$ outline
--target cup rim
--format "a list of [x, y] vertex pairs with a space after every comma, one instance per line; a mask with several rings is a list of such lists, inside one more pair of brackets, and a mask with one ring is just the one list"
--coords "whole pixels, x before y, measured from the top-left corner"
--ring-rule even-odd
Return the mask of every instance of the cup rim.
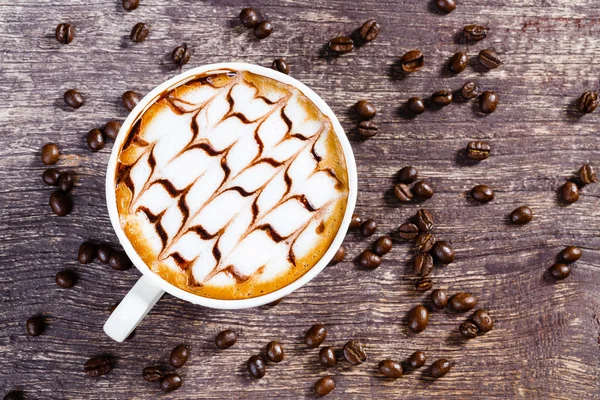
[[[342, 243], [347, 232], [356, 203], [357, 193], [357, 172], [355, 160], [350, 143], [341, 125], [332, 110], [319, 95], [298, 80], [275, 70], [252, 64], [236, 62], [225, 62], [199, 66], [177, 75], [160, 84], [147, 94], [129, 114], [123, 123], [118, 135], [114, 142], [107, 168], [105, 188], [107, 205], [110, 221], [124, 250], [134, 265], [142, 274], [150, 277], [153, 283], [169, 294], [192, 303], [216, 309], [240, 309], [261, 306], [275, 301], [288, 295], [308, 283], [322, 271], [329, 263]], [[247, 71], [268, 77], [295, 87], [310, 99], [331, 121], [336, 135], [341, 144], [346, 163], [348, 176], [348, 197], [343, 219], [339, 229], [328, 249], [317, 263], [302, 276], [282, 288], [267, 294], [251, 298], [230, 300], [205, 297], [186, 291], [168, 282], [152, 271], [141, 258], [125, 234], [121, 226], [117, 209], [115, 186], [116, 165], [120, 151], [127, 134], [132, 126], [153, 102], [165, 92], [184, 83], [186, 79], [190, 79], [199, 74], [220, 69], [229, 69]]]

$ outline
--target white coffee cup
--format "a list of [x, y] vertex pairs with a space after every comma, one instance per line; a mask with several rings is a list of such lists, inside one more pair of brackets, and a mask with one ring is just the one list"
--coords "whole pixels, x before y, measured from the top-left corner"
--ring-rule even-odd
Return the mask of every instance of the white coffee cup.
[[[104, 330], [108, 336], [119, 342], [124, 341], [165, 292], [192, 303], [219, 309], [239, 309], [259, 306], [270, 303], [290, 294], [310, 281], [325, 268], [341, 245], [347, 231], [356, 202], [357, 192], [357, 171], [354, 157], [350, 144], [342, 127], [333, 112], [317, 94], [296, 79], [271, 69], [246, 63], [219, 63], [198, 67], [176, 76], [158, 86], [143, 98], [125, 120], [114, 144], [106, 175], [106, 196], [109, 216], [121, 244], [132, 262], [143, 275], [116, 308], [104, 325]], [[343, 219], [339, 229], [329, 248], [318, 262], [302, 276], [288, 285], [268, 294], [252, 298], [236, 300], [227, 300], [202, 297], [181, 289], [169, 283], [150, 270], [134, 249], [121, 226], [117, 209], [115, 186], [115, 175], [119, 152], [131, 127], [138, 119], [154, 102], [162, 94], [201, 74], [216, 70], [244, 70], [271, 78], [296, 87], [318, 107], [323, 114], [329, 117], [344, 153], [348, 176], [348, 199]]]

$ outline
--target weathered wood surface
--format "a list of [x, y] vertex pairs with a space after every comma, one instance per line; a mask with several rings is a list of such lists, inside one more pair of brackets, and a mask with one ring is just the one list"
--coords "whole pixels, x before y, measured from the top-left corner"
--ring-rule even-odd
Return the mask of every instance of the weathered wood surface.
[[[580, 118], [571, 105], [583, 90], [599, 88], [600, 4], [595, 0], [465, 0], [448, 16], [437, 14], [428, 0], [378, 1], [254, 1], [254, 5], [275, 23], [274, 35], [260, 42], [237, 23], [237, 13], [248, 4], [235, 1], [144, 0], [137, 11], [125, 13], [117, 0], [21, 1], [0, 0], [0, 135], [1, 194], [0, 199], [0, 394], [19, 387], [34, 399], [267, 398], [298, 398], [312, 395], [312, 384], [325, 373], [334, 374], [338, 385], [330, 398], [460, 398], [600, 399], [600, 185], [587, 186], [578, 202], [566, 208], [557, 199], [557, 190], [584, 162], [600, 165], [600, 111]], [[379, 233], [391, 232], [422, 205], [398, 205], [390, 191], [396, 171], [405, 164], [414, 165], [436, 187], [436, 196], [425, 203], [438, 219], [437, 235], [452, 242], [457, 252], [457, 262], [432, 274], [436, 287], [471, 291], [496, 318], [495, 330], [469, 342], [461, 340], [456, 327], [467, 316], [435, 312], [428, 329], [419, 335], [408, 333], [404, 320], [408, 310], [427, 296], [414, 292], [408, 243], [397, 243], [380, 268], [371, 272], [359, 270], [351, 260], [374, 241], [348, 234], [349, 260], [326, 269], [318, 278], [273, 308], [223, 312], [194, 306], [167, 295], [142, 322], [134, 339], [118, 345], [101, 332], [109, 307], [122, 298], [140, 275], [136, 268], [122, 273], [96, 263], [81, 267], [76, 261], [76, 250], [84, 239], [116, 241], [105, 206], [103, 180], [111, 146], [94, 155], [85, 148], [85, 132], [112, 119], [126, 117], [119, 95], [130, 88], [144, 93], [180, 71], [168, 61], [171, 50], [186, 41], [194, 53], [187, 68], [218, 61], [244, 61], [268, 66], [274, 58], [284, 56], [291, 65], [291, 74], [311, 87], [331, 105], [353, 141], [359, 172], [358, 212], [379, 221]], [[424, 96], [443, 88], [457, 89], [470, 78], [499, 93], [501, 102], [496, 113], [483, 118], [471, 104], [456, 104], [409, 120], [398, 109], [412, 95]], [[51, 190], [41, 182], [40, 147], [49, 140], [59, 143], [64, 154], [57, 168], [77, 172], [73, 212], [63, 219], [52, 215], [47, 203]], [[317, 320], [329, 325], [327, 344], [338, 346], [353, 337], [364, 342], [371, 359], [359, 367], [340, 366], [327, 371], [317, 364], [317, 351], [302, 346], [302, 333]], [[385, 357], [403, 359], [417, 349], [425, 350], [431, 361], [442, 356], [457, 362], [449, 376], [434, 382], [415, 371], [394, 382], [381, 379], [375, 365]], [[176, 393], [164, 396], [139, 375], [146, 365], [166, 362], [170, 349], [183, 341], [192, 347], [192, 360], [181, 371], [186, 383]], [[369, 17], [375, 17], [383, 27], [377, 40], [341, 57], [324, 57], [323, 46], [331, 36], [350, 33]], [[496, 47], [506, 64], [490, 73], [471, 67], [458, 76], [447, 76], [443, 64], [456, 50], [467, 49], [472, 58], [484, 47]], [[274, 338], [285, 344], [286, 361], [269, 368], [264, 380], [249, 379], [243, 362]], [[378, 108], [379, 135], [365, 142], [357, 141], [350, 107], [360, 98], [371, 99]], [[581, 246], [585, 252], [570, 278], [556, 285], [543, 277], [559, 250], [570, 243]], [[404, 80], [394, 73], [398, 56], [415, 47], [426, 54], [426, 68]], [[83, 364], [90, 356], [109, 353], [119, 361], [111, 374], [94, 380], [82, 374]], [[465, 163], [459, 152], [472, 139], [488, 139], [493, 147], [493, 157], [475, 166]], [[457, 30], [473, 21], [491, 27], [487, 40], [470, 46], [455, 42]], [[484, 206], [473, 205], [466, 196], [469, 188], [483, 182], [496, 189], [496, 200]], [[520, 228], [505, 224], [509, 211], [528, 203], [536, 213], [533, 222]], [[240, 332], [238, 344], [225, 352], [215, 350], [213, 336], [224, 327]], [[41, 337], [27, 337], [24, 327], [27, 318], [39, 312], [47, 317], [49, 327]], [[88, 103], [78, 111], [67, 110], [62, 101], [63, 91], [74, 86], [84, 93]], [[59, 289], [54, 282], [55, 272], [66, 267], [76, 270], [80, 281], [72, 290]], [[54, 29], [59, 22], [72, 22], [78, 32], [68, 47], [54, 41]], [[133, 45], [127, 37], [132, 26], [142, 20], [152, 25], [147, 42]]]

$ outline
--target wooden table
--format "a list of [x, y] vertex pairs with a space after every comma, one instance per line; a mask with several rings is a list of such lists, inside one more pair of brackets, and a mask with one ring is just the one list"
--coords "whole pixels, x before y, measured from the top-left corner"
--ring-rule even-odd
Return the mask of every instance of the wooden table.
[[[124, 12], [118, 0], [18, 1], [0, 0], [1, 181], [0, 212], [0, 394], [20, 387], [29, 399], [290, 398], [311, 397], [314, 381], [330, 372], [338, 384], [329, 398], [550, 399], [600, 399], [600, 184], [586, 186], [579, 201], [568, 207], [559, 202], [556, 190], [587, 161], [600, 167], [600, 110], [584, 117], [575, 111], [574, 102], [583, 91], [597, 89], [600, 51], [600, 4], [595, 0], [463, 0], [451, 15], [441, 15], [425, 0], [375, 1], [255, 1], [254, 5], [274, 23], [275, 32], [260, 42], [236, 20], [245, 3], [234, 1], [144, 0], [137, 11]], [[324, 270], [317, 278], [273, 308], [225, 311], [200, 308], [166, 295], [138, 327], [135, 338], [123, 343], [112, 342], [101, 330], [110, 306], [121, 299], [141, 274], [135, 269], [120, 273], [98, 263], [79, 265], [75, 258], [79, 244], [88, 239], [117, 243], [107, 215], [103, 183], [111, 146], [91, 154], [85, 144], [86, 131], [127, 115], [119, 97], [128, 89], [145, 92], [181, 71], [170, 63], [170, 51], [184, 41], [193, 49], [192, 61], [182, 69], [219, 61], [243, 61], [269, 66], [274, 58], [286, 57], [293, 76], [318, 92], [338, 115], [352, 142], [359, 168], [358, 212], [379, 222], [378, 234], [365, 240], [353, 231], [347, 235], [348, 260]], [[434, 287], [471, 292], [495, 318], [495, 330], [469, 342], [459, 336], [457, 327], [469, 314], [433, 313], [428, 329], [417, 335], [406, 330], [406, 312], [429, 296], [413, 290], [410, 244], [398, 241], [376, 271], [359, 270], [352, 260], [381, 234], [390, 233], [423, 206], [431, 210], [437, 220], [436, 236], [452, 242], [457, 252], [456, 263], [433, 270]], [[442, 88], [457, 89], [470, 79], [500, 94], [500, 104], [496, 113], [483, 117], [474, 103], [457, 104], [410, 119], [401, 108], [410, 96], [426, 96]], [[54, 216], [47, 205], [51, 190], [41, 182], [40, 147], [49, 140], [59, 143], [63, 155], [56, 167], [77, 173], [73, 212], [64, 218]], [[370, 359], [361, 366], [340, 365], [327, 371], [318, 364], [318, 351], [305, 349], [302, 338], [306, 329], [318, 320], [328, 325], [327, 345], [340, 346], [352, 337], [364, 342]], [[394, 382], [382, 379], [375, 366], [386, 357], [402, 360], [419, 348], [427, 353], [430, 362], [443, 356], [457, 363], [451, 373], [435, 382], [417, 370]], [[170, 349], [182, 342], [192, 346], [192, 360], [180, 371], [186, 383], [176, 392], [166, 396], [140, 376], [143, 366], [166, 362]], [[399, 168], [410, 163], [435, 186], [436, 196], [422, 204], [400, 205], [391, 192]], [[372, 16], [383, 26], [377, 40], [339, 58], [322, 53], [329, 38], [351, 32]], [[458, 76], [448, 75], [444, 63], [458, 50], [468, 51], [473, 62], [480, 49], [494, 46], [505, 64], [489, 73], [474, 64]], [[263, 380], [250, 379], [244, 362], [273, 339], [284, 343], [286, 360], [269, 368]], [[564, 245], [580, 245], [584, 253], [568, 280], [555, 284], [543, 276]], [[366, 141], [358, 141], [351, 106], [362, 98], [375, 102], [380, 133]], [[414, 47], [425, 52], [426, 68], [404, 79], [397, 73], [398, 57]], [[93, 380], [82, 373], [85, 360], [99, 354], [111, 354], [118, 362], [110, 374]], [[476, 165], [466, 163], [461, 151], [473, 139], [488, 140], [493, 147], [492, 157]], [[490, 27], [488, 39], [473, 45], [462, 44], [456, 32], [473, 21]], [[519, 205], [530, 204], [535, 216], [530, 224], [518, 227], [507, 224], [507, 214]], [[486, 205], [473, 205], [468, 190], [483, 182], [496, 190], [496, 200]], [[214, 334], [227, 327], [241, 335], [235, 347], [221, 352], [214, 347]], [[27, 337], [24, 322], [35, 313], [44, 315], [48, 324], [43, 336]], [[55, 272], [67, 267], [76, 271], [79, 281], [73, 289], [60, 289], [54, 282]], [[59, 22], [73, 23], [77, 35], [70, 45], [60, 45], [53, 36]], [[79, 88], [87, 102], [78, 110], [67, 109], [61, 97], [68, 88]], [[152, 29], [145, 43], [132, 44], [128, 37], [133, 24], [144, 20]]]

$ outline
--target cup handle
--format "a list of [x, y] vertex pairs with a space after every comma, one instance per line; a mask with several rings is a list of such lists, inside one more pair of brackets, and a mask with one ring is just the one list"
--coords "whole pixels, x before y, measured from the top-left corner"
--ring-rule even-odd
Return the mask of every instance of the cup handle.
[[160, 287], [153, 283], [150, 277], [143, 275], [123, 299], [110, 316], [104, 325], [104, 332], [115, 341], [122, 342], [126, 339], [162, 296], [164, 292]]

